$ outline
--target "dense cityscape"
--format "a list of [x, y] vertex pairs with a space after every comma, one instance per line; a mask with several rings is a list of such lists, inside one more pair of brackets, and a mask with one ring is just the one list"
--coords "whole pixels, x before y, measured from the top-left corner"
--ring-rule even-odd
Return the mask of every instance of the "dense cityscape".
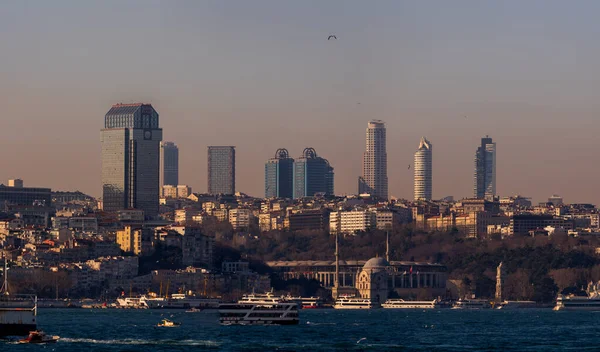
[[[335, 195], [333, 165], [309, 146], [295, 159], [286, 148], [279, 148], [264, 164], [264, 197], [253, 197], [236, 189], [236, 148], [232, 146], [207, 146], [207, 192], [197, 193], [178, 179], [178, 145], [173, 141], [163, 141], [158, 112], [149, 104], [115, 104], [105, 115], [101, 138], [102, 162], [102, 198], [97, 199], [77, 191], [31, 187], [19, 178], [0, 186], [0, 241], [8, 266], [8, 291], [35, 294], [53, 304], [82, 305], [83, 298], [112, 303], [117, 297], [179, 293], [232, 301], [252, 292], [267, 292], [272, 289], [302, 296], [317, 296], [329, 303], [343, 295], [375, 300], [382, 305], [388, 298], [453, 300], [469, 297], [534, 301], [550, 305], [559, 292], [577, 292], [590, 281], [600, 279], [600, 243], [600, 216], [594, 204], [565, 204], [560, 196], [554, 194], [545, 202], [534, 204], [525, 195], [499, 196], [496, 190], [496, 142], [486, 135], [474, 149], [473, 197], [433, 199], [433, 144], [425, 136], [415, 143], [414, 163], [407, 166], [414, 174], [414, 200], [389, 198], [385, 122], [376, 119], [367, 123], [365, 150], [356, 195]], [[384, 272], [383, 284], [369, 284]], [[504, 263], [503, 275], [496, 275], [499, 263]], [[549, 262], [539, 263], [546, 256], [554, 257]]]

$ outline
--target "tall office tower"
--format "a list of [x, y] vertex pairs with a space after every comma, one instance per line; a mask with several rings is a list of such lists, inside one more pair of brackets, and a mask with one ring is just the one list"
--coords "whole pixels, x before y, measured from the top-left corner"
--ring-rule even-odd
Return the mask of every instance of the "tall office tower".
[[208, 194], [235, 194], [235, 146], [208, 146]]
[[366, 134], [366, 150], [363, 156], [363, 176], [359, 180], [359, 194], [366, 193], [381, 199], [388, 199], [387, 155], [386, 148], [386, 132], [385, 123], [380, 120], [373, 120], [368, 123]]
[[318, 156], [316, 152], [313, 148], [305, 148], [302, 155], [294, 161], [294, 198], [311, 197], [317, 194], [334, 195], [334, 171], [327, 160]]
[[108, 212], [131, 208], [142, 210], [147, 218], [152, 218], [158, 216], [159, 206], [159, 183], [160, 143], [162, 139], [162, 130], [159, 126], [159, 113], [149, 104], [137, 104], [116, 104], [106, 113], [104, 128], [101, 132], [103, 207]]
[[278, 149], [275, 154], [275, 156], [267, 161], [265, 165], [265, 198], [293, 198], [293, 171], [294, 159], [290, 157], [287, 149]]
[[161, 181], [160, 183], [161, 187], [165, 185], [177, 186], [179, 184], [178, 181], [179, 150], [175, 143], [171, 142], [162, 142], [160, 152], [160, 175]]
[[422, 137], [418, 148], [414, 156], [414, 163], [413, 167], [414, 171], [414, 200], [432, 200], [432, 144], [424, 137]]
[[481, 139], [481, 144], [476, 151], [475, 160], [474, 187], [474, 196], [477, 198], [493, 199], [496, 194], [496, 145], [488, 135], [487, 137]]

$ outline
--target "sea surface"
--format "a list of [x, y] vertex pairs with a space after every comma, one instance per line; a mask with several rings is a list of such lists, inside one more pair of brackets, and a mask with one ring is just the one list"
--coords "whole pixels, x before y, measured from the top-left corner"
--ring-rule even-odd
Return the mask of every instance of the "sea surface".
[[[62, 338], [56, 344], [36, 345], [17, 344], [10, 341], [0, 341], [0, 351], [220, 351], [586, 351], [600, 351], [600, 312], [555, 312], [549, 309], [497, 310], [369, 310], [300, 310], [300, 324], [296, 326], [219, 326], [217, 311], [204, 311], [197, 313], [187, 313], [183, 311], [145, 310], [39, 309], [38, 326], [50, 335], [58, 335]], [[164, 317], [183, 324], [175, 328], [159, 328], [155, 326]]]

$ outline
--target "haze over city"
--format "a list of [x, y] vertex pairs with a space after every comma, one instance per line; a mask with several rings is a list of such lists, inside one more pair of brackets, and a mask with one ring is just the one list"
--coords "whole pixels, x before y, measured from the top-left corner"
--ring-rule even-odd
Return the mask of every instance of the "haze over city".
[[[600, 3], [579, 0], [576, 7], [567, 2], [552, 1], [506, 2], [481, 1], [429, 2], [325, 2], [235, 1], [227, 2], [161, 1], [49, 2], [6, 2], [0, 15], [0, 38], [3, 64], [0, 68], [0, 104], [3, 108], [0, 179], [21, 178], [28, 184], [60, 190], [79, 190], [100, 197], [100, 133], [106, 113], [114, 103], [150, 102], [160, 115], [165, 141], [175, 141], [180, 149], [180, 183], [191, 185], [196, 192], [206, 191], [206, 146], [211, 145], [236, 145], [237, 191], [259, 196], [264, 194], [264, 163], [279, 148], [287, 148], [295, 158], [307, 147], [312, 147], [335, 168], [335, 194], [355, 194], [365, 145], [365, 126], [370, 119], [386, 121], [389, 188], [390, 196], [412, 199], [413, 170], [407, 170], [422, 135], [433, 143], [433, 197], [467, 197], [473, 194], [473, 156], [481, 138], [488, 133], [497, 144], [497, 194], [506, 195], [521, 194], [540, 201], [557, 192], [569, 202], [598, 203], [596, 152], [599, 75], [595, 67], [600, 58], [600, 45], [595, 39], [600, 29], [596, 19]], [[339, 40], [326, 40], [333, 33]]]

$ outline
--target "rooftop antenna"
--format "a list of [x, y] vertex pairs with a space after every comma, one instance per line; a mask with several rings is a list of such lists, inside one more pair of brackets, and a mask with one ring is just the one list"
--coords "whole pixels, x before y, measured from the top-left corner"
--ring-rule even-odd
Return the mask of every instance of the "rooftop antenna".
[[386, 233], [386, 260], [389, 264], [390, 257], [389, 259], [389, 230], [387, 230]]
[[2, 255], [3, 253], [4, 260], [3, 279], [4, 279], [2, 287], [0, 287], [0, 291], [3, 295], [7, 296], [9, 295], [8, 282], [8, 272], [7, 261], [6, 250], [3, 250]]

